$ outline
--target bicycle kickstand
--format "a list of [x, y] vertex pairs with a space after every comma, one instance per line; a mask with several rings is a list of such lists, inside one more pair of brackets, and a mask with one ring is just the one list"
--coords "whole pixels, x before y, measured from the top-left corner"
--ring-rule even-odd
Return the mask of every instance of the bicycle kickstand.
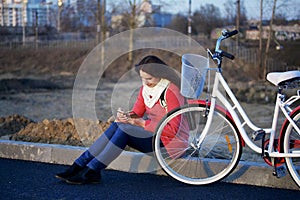
[[276, 166], [277, 164], [277, 159], [275, 158], [271, 158], [273, 166], [274, 166], [274, 170], [272, 174], [278, 178], [282, 178], [282, 177], [286, 176], [286, 169], [284, 165]]

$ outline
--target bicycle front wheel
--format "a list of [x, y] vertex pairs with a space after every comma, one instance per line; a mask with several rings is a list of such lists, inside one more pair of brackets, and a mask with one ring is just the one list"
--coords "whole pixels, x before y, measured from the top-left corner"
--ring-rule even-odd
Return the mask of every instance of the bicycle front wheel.
[[231, 173], [235, 168], [240, 158], [242, 151], [240, 137], [232, 120], [224, 112], [217, 110], [214, 113], [213, 119], [208, 132], [204, 139], [200, 144], [199, 140], [206, 123], [207, 119], [205, 114], [206, 110], [205, 105], [197, 104], [186, 105], [171, 112], [161, 120], [156, 130], [156, 134], [154, 138], [154, 144], [155, 154], [158, 162], [164, 171], [169, 175], [177, 180], [187, 184], [198, 185], [203, 185], [213, 183], [221, 180]]
[[[284, 153], [300, 153], [300, 133], [297, 132], [290, 123], [288, 123], [285, 128], [284, 141], [283, 145]], [[286, 165], [289, 172], [291, 176], [297, 185], [300, 187], [300, 157], [288, 157], [290, 158], [285, 158]], [[291, 117], [296, 124], [299, 129], [300, 125], [300, 107], [297, 107], [295, 113], [294, 111]]]

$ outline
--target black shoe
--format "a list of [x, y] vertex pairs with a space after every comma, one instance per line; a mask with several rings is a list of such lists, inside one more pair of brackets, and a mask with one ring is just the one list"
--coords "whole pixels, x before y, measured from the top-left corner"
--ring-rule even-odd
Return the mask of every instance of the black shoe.
[[87, 167], [79, 173], [74, 176], [67, 179], [66, 182], [70, 184], [87, 184], [94, 183], [92, 184], [100, 183], [101, 178], [101, 174]]
[[79, 166], [79, 165], [75, 163], [72, 165], [64, 172], [56, 174], [55, 177], [62, 180], [67, 180], [69, 178], [74, 176], [84, 169], [84, 167]]

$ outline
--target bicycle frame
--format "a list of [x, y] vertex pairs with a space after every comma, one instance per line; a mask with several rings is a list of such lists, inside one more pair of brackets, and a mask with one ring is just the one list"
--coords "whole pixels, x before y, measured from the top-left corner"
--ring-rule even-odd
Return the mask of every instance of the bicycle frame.
[[[275, 141], [276, 127], [280, 110], [291, 124], [296, 131], [300, 134], [300, 130], [299, 129], [289, 115], [290, 110], [288, 106], [300, 99], [300, 96], [298, 95], [293, 96], [286, 101], [282, 101], [282, 95], [278, 93], [276, 98], [276, 102], [275, 107], [271, 128], [262, 128], [258, 127], [250, 120], [248, 116], [245, 112], [235, 96], [221, 74], [220, 70], [217, 70], [213, 87], [211, 95], [211, 101], [210, 110], [208, 115], [208, 119], [205, 127], [202, 133], [198, 143], [198, 148], [206, 136], [211, 123], [213, 119], [213, 115], [216, 104], [217, 99], [219, 99], [230, 114], [234, 121], [240, 133], [241, 137], [250, 148], [254, 151], [258, 153], [267, 153], [269, 157], [300, 157], [300, 152], [284, 153], [276, 152], [273, 147], [274, 141]], [[244, 128], [245, 125], [249, 126], [253, 131], [257, 131], [262, 130], [266, 133], [270, 134], [269, 146], [267, 150], [262, 149], [262, 147], [258, 147], [249, 137], [246, 132]], [[221, 92], [219, 89], [219, 84], [221, 84], [225, 90], [226, 93], [229, 97], [233, 105], [233, 107], [227, 99]], [[241, 118], [237, 116], [237, 112], [240, 114]], [[243, 122], [240, 122], [242, 118]]]

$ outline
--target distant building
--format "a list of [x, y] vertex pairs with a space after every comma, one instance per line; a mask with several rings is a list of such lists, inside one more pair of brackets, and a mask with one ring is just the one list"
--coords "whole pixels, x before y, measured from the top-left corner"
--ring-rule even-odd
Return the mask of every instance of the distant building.
[[[274, 32], [274, 34], [277, 40], [282, 40], [280, 41], [287, 40], [299, 40], [300, 38], [300, 26], [297, 24], [293, 25], [286, 26], [282, 25], [273, 25], [272, 28]], [[246, 39], [253, 40], [259, 40], [260, 34], [259, 28], [257, 24], [259, 24], [259, 21], [250, 21], [249, 24], [249, 28], [250, 29], [246, 30]], [[267, 40], [269, 32], [269, 27], [267, 22], [263, 22], [262, 31], [262, 38]]]
[[[19, 33], [22, 29], [26, 30], [26, 34], [34, 33], [34, 27], [39, 26], [39, 31], [46, 30], [53, 30], [52, 26], [59, 32], [65, 28], [67, 23], [69, 30], [75, 29], [80, 26], [82, 31], [85, 29], [81, 27], [89, 27], [90, 29], [85, 30], [94, 30], [90, 27], [96, 27], [96, 19], [95, 14], [97, 11], [96, 1], [72, 0], [0, 0], [0, 28], [7, 30], [9, 29]], [[154, 5], [151, 0], [143, 0], [136, 8], [136, 27], [155, 26], [160, 27], [164, 27], [170, 24], [173, 18], [172, 14], [161, 12], [161, 5]], [[124, 15], [112, 15], [106, 12], [107, 25], [110, 25], [114, 31], [119, 32], [126, 30], [128, 27], [129, 19], [124, 19]], [[72, 27], [73, 24], [75, 28]]]
[[0, 26], [5, 27], [20, 27], [24, 25], [29, 27], [33, 27], [37, 25], [40, 26], [50, 26], [57, 27], [58, 6], [58, 2], [61, 1], [64, 7], [73, 7], [76, 11], [77, 5], [77, 0], [0, 0]]
[[34, 26], [37, 24], [40, 26], [51, 25], [50, 12], [53, 17], [53, 5], [52, 1], [48, 0], [2, 0], [0, 4], [0, 26], [13, 27], [24, 26], [22, 25], [29, 26]]
[[173, 19], [173, 15], [169, 13], [163, 13], [157, 12], [159, 13], [153, 13], [153, 20], [155, 24], [155, 26], [160, 27], [164, 27], [170, 24], [171, 24], [171, 23]]
[[[151, 26], [162, 27], [163, 27], [170, 24], [173, 18], [173, 15], [169, 13], [162, 13], [161, 10], [161, 6], [159, 5], [155, 5], [149, 0], [145, 0], [139, 5], [137, 5], [136, 20], [137, 27]], [[115, 15], [111, 16], [111, 25], [112, 29], [116, 30], [117, 28], [120, 32], [120, 28], [122, 25], [122, 21], [125, 17], [122, 15]]]
[[217, 28], [213, 29], [210, 35], [210, 38], [213, 39], [217, 39], [222, 35], [222, 31], [225, 29], [229, 31], [232, 31], [236, 29], [235, 26], [225, 26], [227, 27]]
[[277, 40], [299, 40], [300, 38], [300, 28], [299, 24], [296, 24], [292, 26], [273, 26], [273, 30], [275, 31], [275, 36]]

